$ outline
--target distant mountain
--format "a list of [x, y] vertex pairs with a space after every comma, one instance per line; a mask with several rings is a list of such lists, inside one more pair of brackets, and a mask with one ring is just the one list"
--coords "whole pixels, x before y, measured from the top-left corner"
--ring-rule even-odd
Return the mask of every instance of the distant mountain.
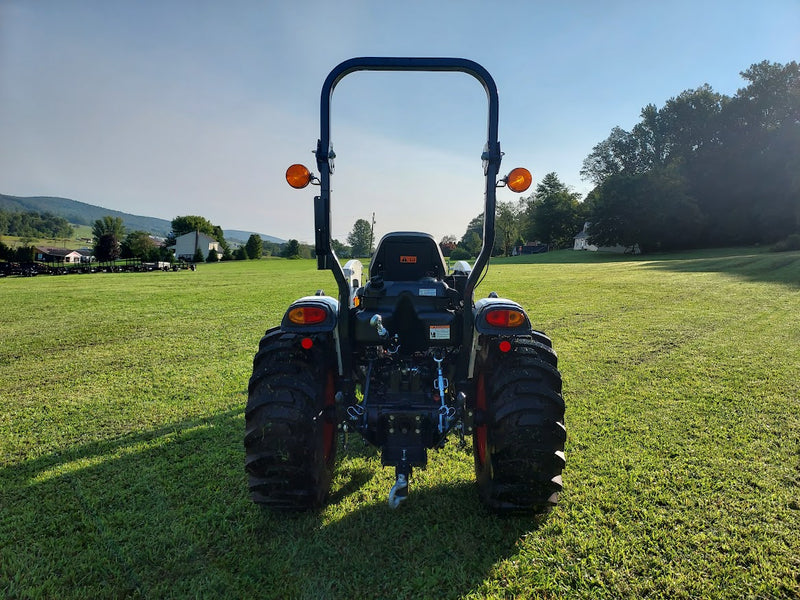
[[69, 199], [57, 197], [19, 197], [0, 194], [0, 208], [9, 211], [23, 211], [46, 212], [65, 218], [71, 223], [91, 226], [97, 220], [107, 215], [121, 218], [126, 229], [146, 231], [157, 236], [166, 237], [171, 229], [171, 222], [167, 220], [130, 214], [100, 207]]
[[[171, 221], [152, 217], [134, 215], [73, 200], [59, 197], [20, 197], [0, 194], [0, 209], [15, 212], [25, 211], [46, 212], [62, 217], [74, 224], [91, 226], [95, 221], [108, 215], [121, 218], [126, 229], [130, 231], [139, 230], [148, 232], [155, 236], [166, 237], [171, 230]], [[237, 230], [224, 230], [226, 240], [246, 242], [252, 232], [248, 232]], [[286, 240], [259, 233], [262, 240], [278, 243], [282, 243]]]
[[230, 242], [238, 241], [244, 244], [249, 239], [250, 235], [255, 234], [260, 236], [262, 240], [280, 244], [285, 243], [285, 240], [261, 233], [238, 230], [230, 230], [224, 229], [225, 239]]

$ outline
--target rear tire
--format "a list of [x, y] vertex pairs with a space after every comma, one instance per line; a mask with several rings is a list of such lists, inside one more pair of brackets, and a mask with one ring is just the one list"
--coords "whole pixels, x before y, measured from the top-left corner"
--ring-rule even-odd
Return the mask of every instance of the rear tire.
[[249, 477], [249, 489], [254, 502], [279, 510], [305, 510], [321, 506], [328, 496], [335, 459], [337, 440], [334, 415], [335, 369], [331, 354], [318, 340], [309, 351], [300, 346], [301, 336], [272, 329], [261, 340], [259, 350], [254, 359], [253, 373], [249, 383], [247, 408], [245, 414], [245, 467]]
[[565, 464], [564, 447], [566, 432], [564, 425], [564, 402], [561, 395], [562, 379], [556, 367], [557, 359], [551, 348], [539, 339], [525, 336], [514, 338], [511, 352], [503, 354], [491, 340], [479, 359], [476, 370], [476, 423], [473, 443], [476, 478], [482, 502], [491, 510], [501, 513], [516, 512], [537, 513], [546, 512], [557, 504], [562, 485], [561, 474]]

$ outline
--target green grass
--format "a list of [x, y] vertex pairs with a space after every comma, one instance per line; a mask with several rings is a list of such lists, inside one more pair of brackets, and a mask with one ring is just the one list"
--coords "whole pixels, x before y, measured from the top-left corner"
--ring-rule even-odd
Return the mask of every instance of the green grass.
[[73, 234], [71, 238], [47, 238], [20, 236], [0, 235], [0, 241], [13, 248], [21, 246], [37, 246], [76, 249], [92, 245], [92, 226], [84, 225], [71, 224], [73, 230]]
[[536, 326], [553, 336], [564, 378], [568, 433], [565, 490], [559, 505], [546, 519], [493, 517], [481, 509], [474, 486], [471, 453], [452, 444], [431, 456], [428, 470], [415, 470], [410, 500], [394, 512], [385, 503], [394, 472], [381, 468], [378, 454], [352, 437], [347, 453], [341, 453], [330, 505], [318, 513], [289, 517], [266, 513], [248, 501], [243, 463], [243, 412], [253, 352], [264, 329], [277, 323], [290, 300], [318, 289], [336, 290], [330, 273], [314, 271], [314, 262], [276, 260], [202, 265], [195, 271], [0, 279], [0, 596], [7, 598], [180, 598], [795, 598], [800, 590], [800, 252], [773, 254], [749, 248], [635, 257], [566, 252], [494, 262], [478, 294], [494, 291], [522, 302]]

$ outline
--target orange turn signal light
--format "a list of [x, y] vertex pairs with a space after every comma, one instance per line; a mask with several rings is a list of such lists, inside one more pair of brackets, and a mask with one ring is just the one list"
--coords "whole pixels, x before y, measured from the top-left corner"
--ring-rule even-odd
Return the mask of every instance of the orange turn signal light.
[[286, 170], [286, 180], [292, 188], [301, 189], [306, 187], [312, 181], [312, 176], [308, 168], [301, 164], [293, 164]]
[[515, 328], [524, 325], [525, 321], [525, 316], [521, 311], [510, 309], [496, 309], [486, 312], [485, 319], [488, 324], [494, 327], [509, 328]]
[[289, 321], [297, 325], [311, 325], [324, 322], [328, 316], [328, 312], [323, 308], [312, 306], [301, 306], [292, 309], [289, 311], [288, 316]]
[[532, 183], [532, 174], [526, 169], [522, 167], [519, 167], [512, 170], [505, 178], [507, 186], [510, 189], [514, 192], [519, 193], [526, 191]]

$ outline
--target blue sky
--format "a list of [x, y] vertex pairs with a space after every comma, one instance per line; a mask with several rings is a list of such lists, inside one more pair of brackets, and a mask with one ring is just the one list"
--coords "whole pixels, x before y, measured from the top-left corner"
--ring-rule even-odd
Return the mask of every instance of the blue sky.
[[[738, 72], [763, 59], [783, 63], [800, 59], [800, 0], [644, 2], [640, 1], [433, 1], [249, 2], [242, 1], [0, 0], [0, 193], [23, 196], [56, 195], [137, 214], [170, 219], [178, 215], [200, 214], [226, 229], [252, 230], [287, 239], [313, 240], [313, 188], [295, 192], [282, 179], [287, 165], [299, 161], [313, 167], [312, 151], [319, 133], [319, 90], [330, 68], [352, 56], [461, 56], [478, 61], [492, 73], [500, 93], [500, 139], [505, 156], [503, 171], [522, 165], [534, 172], [534, 185], [550, 171], [581, 194], [591, 189], [578, 175], [584, 157], [617, 126], [632, 128], [646, 103], [662, 106], [668, 98], [706, 83], [729, 96], [745, 85]], [[409, 228], [460, 237], [470, 219], [482, 211], [481, 151], [485, 140], [486, 102], [481, 86], [465, 74], [356, 73], [344, 79], [334, 93], [332, 131], [337, 158], [333, 186], [333, 235], [343, 241], [357, 218], [376, 218], [376, 234]], [[498, 200], [515, 201], [519, 197], [501, 189]]]

